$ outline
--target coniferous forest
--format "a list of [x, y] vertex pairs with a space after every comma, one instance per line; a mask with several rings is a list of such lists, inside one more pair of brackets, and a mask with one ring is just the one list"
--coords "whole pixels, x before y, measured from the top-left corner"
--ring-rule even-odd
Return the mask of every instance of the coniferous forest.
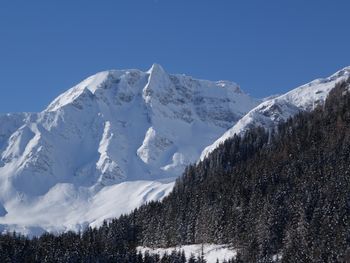
[[136, 251], [136, 246], [167, 247], [177, 245], [205, 243], [230, 244], [238, 250], [238, 256], [230, 262], [272, 262], [275, 255], [281, 255], [281, 262], [347, 262], [350, 258], [350, 95], [348, 91], [350, 80], [338, 84], [331, 92], [325, 103], [309, 113], [303, 112], [283, 123], [274, 131], [267, 131], [258, 127], [249, 131], [242, 137], [237, 136], [226, 141], [202, 162], [188, 167], [183, 175], [177, 181], [172, 193], [160, 202], [151, 202], [135, 210], [129, 214], [105, 223], [98, 229], [89, 228], [81, 233], [64, 233], [60, 235], [46, 234], [32, 240], [14, 233], [0, 235], [0, 262], [205, 262], [200, 258], [185, 258], [185, 254], [175, 252], [169, 255], [142, 255]]

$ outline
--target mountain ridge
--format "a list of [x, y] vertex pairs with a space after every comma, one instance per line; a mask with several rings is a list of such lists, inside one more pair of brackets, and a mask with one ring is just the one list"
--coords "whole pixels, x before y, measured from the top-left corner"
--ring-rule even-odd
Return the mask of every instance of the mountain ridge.
[[249, 112], [232, 127], [227, 131], [211, 145], [207, 146], [201, 154], [200, 160], [204, 159], [214, 150], [227, 139], [231, 138], [235, 135], [241, 135], [249, 129], [253, 127], [260, 126], [269, 129], [276, 128], [278, 124], [284, 122], [289, 118], [302, 111], [310, 111], [320, 104], [323, 104], [329, 93], [339, 81], [344, 80], [350, 76], [350, 66], [344, 68], [327, 78], [320, 78], [298, 87], [286, 93], [264, 101]]

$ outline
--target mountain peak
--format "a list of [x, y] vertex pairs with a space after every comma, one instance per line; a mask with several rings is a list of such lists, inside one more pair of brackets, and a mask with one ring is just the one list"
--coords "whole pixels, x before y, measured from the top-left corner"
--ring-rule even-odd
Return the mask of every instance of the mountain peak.
[[153, 64], [149, 70], [148, 69], [147, 73], [152, 74], [159, 72], [160, 73], [166, 73], [166, 72], [163, 67], [160, 64], [154, 63]]
[[[189, 76], [168, 74], [159, 64], [155, 64], [146, 72], [134, 69], [104, 71], [87, 78], [62, 94], [50, 104], [46, 110], [29, 118], [24, 116], [1, 118], [0, 127], [0, 185], [8, 186], [0, 192], [0, 226], [9, 222], [13, 225], [40, 226], [46, 230], [53, 229], [76, 229], [86, 223], [98, 224], [108, 217], [115, 217], [148, 201], [161, 198], [170, 191], [173, 184], [163, 184], [153, 180], [171, 181], [182, 173], [187, 165], [196, 161], [201, 151], [232, 126], [246, 113], [258, 104], [258, 101], [243, 93], [238, 92], [238, 86], [232, 82], [200, 80]], [[69, 214], [72, 206], [80, 206], [84, 216], [76, 219], [53, 223], [53, 214]], [[22, 213], [26, 214], [29, 210], [39, 211], [28, 221], [20, 223]], [[97, 210], [101, 209], [101, 201], [110, 203], [113, 208], [90, 217]], [[19, 209], [26, 203], [28, 210]], [[120, 196], [125, 197], [128, 201], [122, 202]], [[38, 222], [38, 217], [46, 219]]]

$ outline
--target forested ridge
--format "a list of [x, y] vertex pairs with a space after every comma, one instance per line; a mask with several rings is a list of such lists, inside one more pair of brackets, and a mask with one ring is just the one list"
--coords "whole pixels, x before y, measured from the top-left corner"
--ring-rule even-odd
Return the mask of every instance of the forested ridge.
[[349, 85], [349, 81], [338, 85], [330, 94], [325, 104], [317, 108], [312, 113], [301, 113], [279, 126], [277, 132], [266, 132], [260, 128], [253, 129], [242, 138], [236, 137], [227, 141], [200, 164], [188, 168], [183, 177], [179, 179], [172, 193], [162, 202], [156, 202], [142, 207], [135, 212], [136, 225], [143, 227], [138, 242], [143, 245], [164, 246], [192, 243], [230, 243], [239, 249], [245, 262], [270, 262], [273, 255], [279, 254], [283, 255], [283, 262], [335, 262], [343, 259], [350, 244], [350, 106], [350, 95], [346, 92]]
[[[135, 250], [137, 245], [166, 247], [180, 244], [209, 243], [231, 244], [240, 252], [236, 262], [271, 262], [275, 255], [282, 255], [281, 262], [344, 262], [350, 255], [350, 98], [348, 91], [350, 80], [338, 84], [331, 92], [324, 105], [318, 107], [310, 113], [301, 113], [280, 125], [276, 131], [266, 131], [260, 127], [249, 131], [242, 137], [235, 136], [224, 143], [200, 163], [188, 167], [182, 177], [178, 179], [172, 193], [161, 202], [152, 202], [137, 209], [129, 214], [105, 223], [98, 229], [88, 229], [82, 233], [67, 233], [56, 236], [49, 234], [31, 240], [14, 234], [7, 234], [0, 236], [0, 262], [184, 262], [183, 256], [173, 254], [174, 258], [161, 259], [159, 255], [143, 259]], [[193, 258], [194, 262], [202, 262]]]

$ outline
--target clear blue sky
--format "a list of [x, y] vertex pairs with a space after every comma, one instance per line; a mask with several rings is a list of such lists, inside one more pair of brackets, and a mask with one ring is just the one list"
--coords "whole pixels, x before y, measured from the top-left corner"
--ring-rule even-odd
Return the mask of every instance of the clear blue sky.
[[99, 71], [110, 69], [139, 68], [146, 71], [154, 61], [160, 64], [170, 73], [183, 73], [200, 78], [214, 80], [224, 79], [234, 81], [241, 85], [242, 89], [254, 96], [261, 97], [283, 92], [318, 77], [326, 76], [350, 64], [350, 0], [344, 0], [254, 0], [125, 0], [2, 0], [0, 7], [0, 112], [25, 111], [40, 111], [55, 97], [84, 78]]

